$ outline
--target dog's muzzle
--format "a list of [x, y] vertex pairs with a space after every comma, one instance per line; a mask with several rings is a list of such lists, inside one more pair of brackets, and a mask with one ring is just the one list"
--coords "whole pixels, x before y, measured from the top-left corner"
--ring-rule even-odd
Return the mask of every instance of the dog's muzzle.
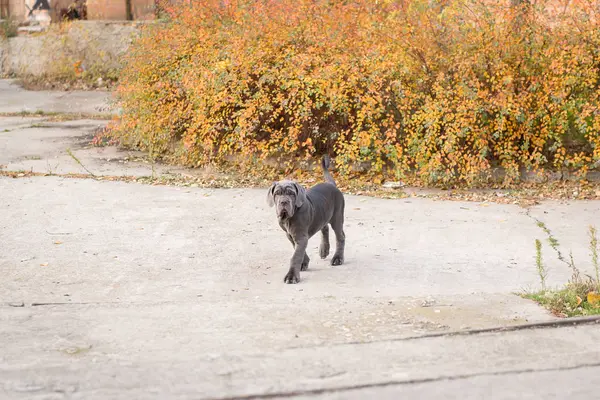
[[280, 220], [283, 220], [291, 218], [293, 216], [294, 212], [293, 206], [288, 202], [281, 202], [277, 207], [277, 215]]

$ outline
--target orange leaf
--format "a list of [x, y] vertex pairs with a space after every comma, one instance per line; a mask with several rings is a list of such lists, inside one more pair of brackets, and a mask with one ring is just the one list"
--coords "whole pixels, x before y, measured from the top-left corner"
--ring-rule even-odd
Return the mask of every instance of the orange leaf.
[[587, 294], [587, 300], [590, 305], [600, 305], [600, 294], [593, 292], [591, 292]]

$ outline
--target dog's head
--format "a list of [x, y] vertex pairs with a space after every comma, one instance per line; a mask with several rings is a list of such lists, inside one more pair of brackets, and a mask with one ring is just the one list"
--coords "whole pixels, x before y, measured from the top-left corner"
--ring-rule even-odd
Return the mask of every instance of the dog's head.
[[291, 218], [294, 214], [297, 208], [301, 207], [306, 200], [306, 191], [302, 186], [295, 182], [287, 180], [274, 183], [270, 188], [267, 195], [267, 202], [270, 207], [275, 206], [278, 219], [283, 220]]

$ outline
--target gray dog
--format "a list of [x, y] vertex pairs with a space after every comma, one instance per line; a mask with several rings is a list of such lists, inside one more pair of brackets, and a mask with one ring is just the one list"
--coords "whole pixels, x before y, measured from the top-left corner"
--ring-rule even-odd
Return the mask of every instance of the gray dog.
[[291, 259], [290, 268], [283, 281], [287, 283], [298, 283], [300, 279], [300, 271], [307, 270], [310, 259], [306, 253], [308, 240], [319, 231], [321, 231], [321, 241], [319, 251], [320, 256], [323, 260], [328, 256], [330, 249], [328, 224], [330, 224], [336, 236], [336, 250], [330, 265], [341, 265], [344, 261], [345, 235], [343, 229], [345, 204], [343, 195], [336, 185], [328, 169], [330, 164], [330, 159], [326, 155], [321, 162], [326, 183], [319, 183], [307, 191], [302, 186], [295, 182], [287, 180], [276, 182], [269, 189], [267, 199], [269, 206], [276, 206], [276, 212], [280, 226], [286, 233], [295, 250]]

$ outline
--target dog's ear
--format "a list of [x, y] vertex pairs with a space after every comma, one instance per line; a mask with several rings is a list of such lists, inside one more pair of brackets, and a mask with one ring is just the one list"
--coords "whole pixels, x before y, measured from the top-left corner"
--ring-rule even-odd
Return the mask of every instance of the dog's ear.
[[269, 189], [268, 191], [267, 198], [267, 204], [270, 206], [268, 207], [273, 207], [274, 205], [274, 191], [277, 183], [273, 183]]
[[303, 205], [306, 200], [306, 192], [305, 188], [297, 183], [294, 182], [294, 186], [296, 190], [296, 195], [295, 206], [299, 208]]

